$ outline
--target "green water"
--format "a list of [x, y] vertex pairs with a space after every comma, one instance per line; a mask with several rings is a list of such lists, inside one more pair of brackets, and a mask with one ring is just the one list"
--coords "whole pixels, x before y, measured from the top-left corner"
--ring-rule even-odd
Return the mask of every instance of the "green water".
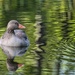
[[0, 51], [0, 75], [75, 75], [75, 1], [73, 0], [0, 0], [0, 37], [5, 32], [8, 21], [12, 20], [13, 19], [17, 20], [22, 24], [26, 26], [26, 27], [25, 31], [30, 41], [30, 47], [29, 47], [27, 52], [22, 56], [21, 57], [17, 57], [16, 56], [15, 61], [20, 63], [24, 63], [24, 66], [16, 71], [17, 72], [9, 72], [7, 69], [6, 65], [6, 61], [7, 57], [6, 56], [2, 50], [1, 48]]

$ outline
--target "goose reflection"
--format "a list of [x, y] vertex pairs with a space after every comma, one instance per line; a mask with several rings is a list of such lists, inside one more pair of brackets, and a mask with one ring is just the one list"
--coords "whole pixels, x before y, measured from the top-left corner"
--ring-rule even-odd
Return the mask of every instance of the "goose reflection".
[[7, 69], [10, 71], [15, 71], [19, 68], [23, 66], [24, 66], [24, 64], [16, 62], [15, 63], [13, 59], [8, 59], [8, 57], [6, 61]]
[[26, 52], [27, 48], [25, 47], [13, 47], [1, 45], [1, 47], [4, 53], [6, 54], [7, 58], [6, 62], [7, 66], [7, 69], [10, 71], [16, 71], [18, 68], [23, 66], [25, 64], [17, 63], [19, 62], [14, 62], [15, 55], [16, 56], [21, 56]]

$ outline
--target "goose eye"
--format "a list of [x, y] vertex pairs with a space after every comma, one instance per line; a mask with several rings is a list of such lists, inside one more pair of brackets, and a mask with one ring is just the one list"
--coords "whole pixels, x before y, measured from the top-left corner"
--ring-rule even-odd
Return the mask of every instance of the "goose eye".
[[17, 22], [14, 24], [19, 24]]
[[18, 25], [17, 21], [15, 24], [18, 26]]

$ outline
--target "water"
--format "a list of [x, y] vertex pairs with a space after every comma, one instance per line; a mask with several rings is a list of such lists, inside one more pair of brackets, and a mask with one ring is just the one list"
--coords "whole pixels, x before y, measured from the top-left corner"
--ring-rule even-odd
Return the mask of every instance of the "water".
[[0, 53], [0, 74], [3, 75], [38, 75], [75, 75], [75, 54], [74, 56], [75, 52], [75, 18], [74, 14], [75, 8], [74, 0], [73, 1], [67, 0], [66, 1], [62, 0], [29, 0], [31, 1], [25, 0], [5, 0], [0, 0], [0, 37], [5, 32], [6, 28], [6, 26], [9, 20], [14, 19], [18, 20], [21, 24], [25, 25], [26, 27], [25, 31], [30, 41], [30, 46], [27, 51], [23, 56], [16, 56], [15, 60], [14, 61], [19, 63], [23, 63], [24, 65], [24, 66], [20, 68], [15, 72], [9, 72], [7, 68], [6, 63], [7, 57], [2, 50], [1, 48]]

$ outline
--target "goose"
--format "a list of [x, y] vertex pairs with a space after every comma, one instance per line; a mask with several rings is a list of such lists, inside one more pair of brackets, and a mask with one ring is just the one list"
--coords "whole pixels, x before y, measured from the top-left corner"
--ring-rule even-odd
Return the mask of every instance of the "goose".
[[21, 25], [18, 21], [14, 20], [12, 20], [8, 22], [6, 31], [0, 39], [0, 45], [10, 46], [17, 47], [23, 46], [28, 47], [30, 43], [29, 44], [29, 40], [28, 37], [27, 37], [25, 32], [22, 30], [20, 29], [25, 28], [27, 28], [25, 26]]

